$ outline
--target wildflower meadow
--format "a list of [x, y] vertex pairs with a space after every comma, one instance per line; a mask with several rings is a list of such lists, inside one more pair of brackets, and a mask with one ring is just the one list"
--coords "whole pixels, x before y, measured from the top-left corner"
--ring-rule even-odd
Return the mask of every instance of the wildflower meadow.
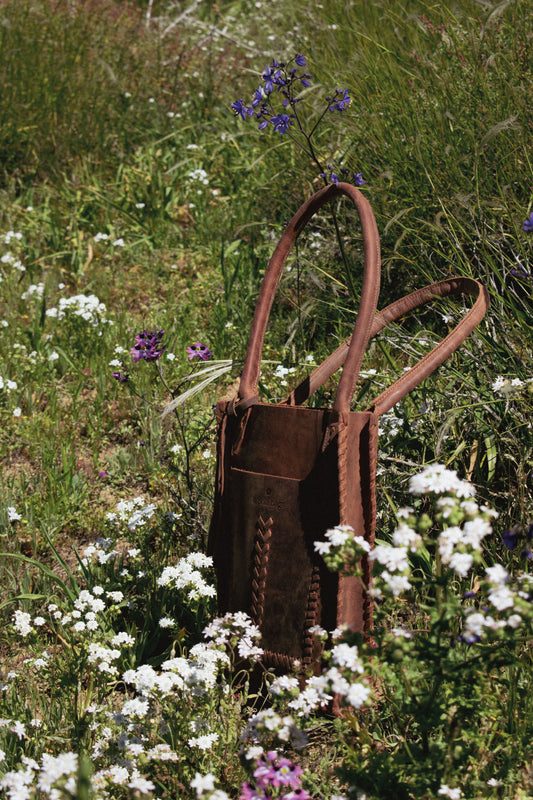
[[[278, 0], [0, 0], [0, 796], [13, 800], [263, 800], [422, 800], [496, 798], [520, 800], [533, 796], [533, 174], [532, 149], [533, 11], [528, 0], [321, 2], [312, 7]], [[245, 612], [217, 613], [216, 574], [206, 545], [214, 497], [216, 400], [235, 396], [259, 289], [271, 253], [291, 216], [320, 187], [342, 181], [356, 185], [373, 206], [380, 234], [382, 262], [380, 308], [425, 285], [454, 275], [479, 279], [491, 298], [487, 315], [458, 352], [380, 419], [377, 473], [377, 527], [375, 548], [344, 525], [327, 530], [313, 545], [330, 570], [358, 577], [373, 606], [372, 635], [312, 627], [323, 648], [321, 674], [310, 674], [296, 661], [290, 673], [274, 675], [261, 668], [261, 632]], [[279, 402], [352, 333], [362, 285], [362, 234], [355, 210], [340, 199], [312, 218], [287, 261], [269, 321], [259, 387], [264, 401]], [[427, 353], [465, 316], [469, 298], [437, 301], [383, 330], [369, 343], [353, 402], [359, 411]], [[309, 402], [327, 408], [339, 378], [334, 376]], [[372, 562], [372, 584], [366, 585], [361, 557]]]

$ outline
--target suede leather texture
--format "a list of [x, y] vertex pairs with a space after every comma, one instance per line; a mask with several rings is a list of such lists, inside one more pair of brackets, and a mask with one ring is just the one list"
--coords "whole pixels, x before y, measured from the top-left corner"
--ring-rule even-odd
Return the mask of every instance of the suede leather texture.
[[[213, 554], [218, 584], [219, 612], [246, 611], [261, 628], [265, 667], [288, 669], [296, 659], [306, 667], [319, 668], [320, 648], [308, 630], [318, 623], [328, 631], [344, 623], [359, 632], [369, 628], [370, 612], [358, 579], [341, 577], [328, 571], [313, 542], [323, 539], [326, 530], [340, 523], [349, 524], [372, 545], [374, 534], [375, 504], [375, 466], [377, 450], [377, 416], [369, 412], [352, 412], [340, 416], [336, 411], [256, 403], [241, 415], [231, 413], [227, 402], [217, 404], [218, 432], [217, 472], [215, 505], [209, 537], [209, 551]], [[370, 578], [369, 565], [364, 563], [365, 577]]]

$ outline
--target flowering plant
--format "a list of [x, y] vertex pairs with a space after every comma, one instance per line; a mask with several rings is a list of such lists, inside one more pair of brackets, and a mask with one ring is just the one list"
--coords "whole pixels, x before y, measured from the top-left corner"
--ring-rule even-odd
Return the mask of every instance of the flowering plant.
[[[365, 640], [360, 634], [333, 632], [333, 645], [326, 655], [330, 665], [320, 677], [309, 678], [301, 692], [287, 685], [280, 688], [293, 693], [288, 705], [304, 717], [331, 701], [335, 693], [353, 711], [373, 700], [370, 713], [356, 722], [359, 733], [355, 741], [347, 740], [349, 752], [341, 772], [347, 782], [374, 797], [386, 797], [393, 789], [397, 797], [444, 796], [454, 798], [486, 796], [487, 787], [512, 784], [516, 768], [505, 756], [505, 740], [512, 738], [520, 723], [527, 725], [527, 711], [521, 708], [521, 690], [526, 672], [531, 668], [531, 638], [533, 627], [533, 577], [525, 572], [512, 576], [500, 562], [488, 567], [485, 541], [492, 537], [492, 522], [498, 515], [474, 500], [474, 487], [443, 466], [434, 463], [410, 480], [410, 494], [424, 499], [423, 513], [416, 514], [412, 507], [400, 510], [391, 543], [379, 542], [371, 552], [345, 525], [332, 530], [316, 546], [330, 569], [347, 571], [362, 577], [354, 562], [364, 554], [375, 563], [373, 586], [364, 586], [374, 603], [372, 641]], [[486, 746], [496, 719], [501, 746], [495, 754]], [[405, 733], [393, 743], [387, 731], [391, 725]], [[329, 634], [318, 629], [315, 634], [326, 640]]]
[[[249, 118], [253, 118], [258, 122], [259, 131], [272, 126], [275, 133], [288, 136], [311, 160], [320, 169], [320, 175], [326, 183], [339, 183], [339, 178], [347, 178], [350, 174], [349, 170], [340, 164], [337, 168], [330, 163], [324, 166], [316, 150], [313, 138], [321, 122], [328, 113], [342, 114], [349, 108], [351, 101], [348, 88], [338, 89], [326, 97], [324, 107], [308, 129], [304, 121], [299, 105], [303, 99], [300, 92], [310, 88], [312, 75], [302, 70], [307, 64], [304, 54], [297, 54], [286, 63], [273, 60], [264, 70], [261, 76], [261, 82], [255, 90], [249, 105], [241, 98], [235, 101], [231, 106], [235, 115], [245, 121]], [[365, 185], [361, 172], [356, 172], [352, 174], [352, 181], [358, 186]]]

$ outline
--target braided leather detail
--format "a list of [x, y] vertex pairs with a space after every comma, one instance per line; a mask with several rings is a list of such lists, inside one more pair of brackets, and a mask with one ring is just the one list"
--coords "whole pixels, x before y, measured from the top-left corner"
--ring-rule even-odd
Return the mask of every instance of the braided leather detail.
[[307, 606], [304, 626], [303, 649], [303, 666], [306, 667], [312, 663], [313, 659], [314, 639], [309, 629], [318, 623], [318, 617], [320, 606], [320, 573], [316, 564], [313, 568], [309, 589]]
[[[376, 519], [376, 482], [377, 460], [377, 447], [378, 429], [377, 416], [369, 422], [369, 441], [368, 445], [369, 457], [369, 479], [368, 496], [364, 499], [367, 506], [367, 515], [365, 537], [372, 550], [374, 546]], [[372, 563], [366, 554], [362, 559], [363, 573], [363, 581], [366, 588], [364, 597], [363, 618], [365, 632], [371, 631], [373, 627], [373, 602], [369, 592], [372, 582]]]
[[347, 424], [339, 425], [337, 442], [338, 462], [338, 469], [339, 473], [338, 477], [339, 487], [339, 524], [346, 524], [347, 516], [347, 477], [346, 473], [347, 457]]
[[260, 628], [263, 620], [267, 569], [273, 520], [270, 516], [266, 521], [260, 515], [256, 525], [257, 530], [254, 544], [254, 548], [252, 570], [252, 587], [251, 616]]
[[285, 672], [290, 672], [293, 668], [295, 659], [285, 654], [280, 653], [268, 650], [264, 650], [261, 659], [262, 663], [266, 666], [282, 670]]

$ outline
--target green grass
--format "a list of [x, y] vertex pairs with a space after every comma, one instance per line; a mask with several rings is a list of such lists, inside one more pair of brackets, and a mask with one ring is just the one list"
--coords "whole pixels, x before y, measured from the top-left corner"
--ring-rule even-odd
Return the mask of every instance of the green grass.
[[[266, 64], [304, 52], [314, 87], [301, 96], [311, 118], [321, 112], [324, 95], [346, 85], [353, 101], [343, 116], [327, 115], [314, 140], [319, 160], [340, 162], [365, 176], [364, 192], [376, 213], [383, 251], [380, 307], [427, 283], [458, 274], [480, 279], [491, 295], [488, 316], [460, 350], [383, 421], [378, 477], [380, 538], [386, 539], [394, 528], [393, 511], [408, 501], [407, 480], [418, 465], [438, 460], [475, 483], [478, 497], [500, 513], [485, 555], [516, 570], [524, 566], [518, 551], [506, 552], [500, 533], [514, 527], [522, 537], [533, 520], [533, 398], [532, 235], [522, 228], [533, 207], [531, 103], [533, 16], [529, 2], [399, 2], [347, 3], [325, 0], [310, 14], [297, 4], [232, 2], [193, 5], [176, 26], [170, 24], [187, 8], [164, 2], [0, 0], [0, 376], [5, 384], [0, 390], [0, 524], [2, 597], [0, 648], [21, 663], [10, 620], [17, 606], [36, 615], [49, 599], [65, 593], [48, 569], [83, 582], [75, 553], [107, 532], [105, 516], [121, 498], [139, 496], [180, 518], [169, 527], [162, 521], [138, 538], [148, 561], [147, 582], [129, 585], [129, 599], [146, 597], [146, 619], [122, 609], [119, 618], [140, 636], [136, 662], [164, 659], [172, 646], [186, 649], [199, 638], [185, 612], [175, 645], [161, 631], [149, 642], [159, 612], [180, 614], [170, 599], [161, 604], [155, 581], [165, 564], [205, 546], [212, 504], [215, 428], [211, 406], [238, 378], [263, 271], [286, 221], [320, 184], [319, 169], [286, 138], [233, 118], [231, 102], [251, 95]], [[273, 308], [262, 376], [266, 396], [281, 400], [288, 390], [273, 374], [278, 363], [302, 373], [321, 360], [352, 330], [361, 276], [360, 234], [355, 213], [341, 205], [336, 211], [350, 275], [339, 256], [330, 214], [319, 214], [290, 261]], [[450, 328], [441, 313], [460, 319], [462, 306], [454, 301], [383, 332], [369, 348], [363, 368], [377, 372], [358, 386], [360, 407], [417, 359]], [[57, 751], [90, 741], [81, 716], [69, 717], [68, 661], [50, 709], [39, 700], [39, 682], [25, 694], [57, 736]], [[186, 346], [205, 341], [221, 365], [221, 377], [162, 419], [164, 406], [199, 381], [201, 370], [186, 358]], [[141, 329], [165, 330], [162, 383], [155, 364], [133, 363], [128, 353]], [[94, 295], [106, 306], [94, 325], [70, 313], [60, 320], [45, 313], [65, 297]], [[326, 767], [331, 729], [318, 730], [309, 758], [319, 766], [315, 793], [334, 794], [335, 781]], [[231, 732], [239, 727], [239, 705], [219, 712]], [[394, 750], [386, 709], [380, 708], [384, 747]], [[491, 796], [525, 798], [528, 777], [519, 772], [516, 791]], [[523, 381], [516, 389], [493, 390], [497, 376]], [[235, 758], [236, 743], [229, 735], [219, 758]], [[317, 404], [329, 403], [335, 381], [315, 398]], [[129, 384], [114, 381], [111, 370], [128, 371]], [[238, 788], [240, 768], [225, 781]], [[22, 516], [16, 523], [8, 520], [9, 506]], [[23, 746], [13, 741], [13, 759]]]

